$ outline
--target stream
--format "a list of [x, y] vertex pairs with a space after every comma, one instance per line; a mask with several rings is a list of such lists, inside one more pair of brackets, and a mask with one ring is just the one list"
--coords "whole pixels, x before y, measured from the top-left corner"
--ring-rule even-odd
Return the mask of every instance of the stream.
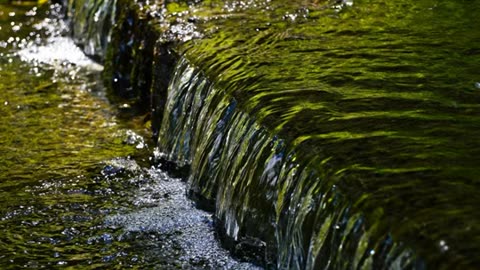
[[2, 269], [32, 268], [109, 269], [255, 269], [259, 266], [274, 269], [478, 269], [479, 250], [480, 100], [480, 5], [474, 1], [406, 0], [244, 0], [59, 0], [63, 6], [0, 0], [0, 230], [0, 264]]
[[66, 34], [70, 31], [61, 18], [59, 6], [14, 6], [0, 5], [0, 230], [0, 264], [3, 269], [33, 268], [120, 269], [131, 267], [138, 269], [253, 269], [254, 265], [236, 262], [218, 243], [213, 228], [212, 214], [197, 209], [186, 196], [184, 181], [169, 174], [158, 161], [161, 155], [150, 142], [148, 124], [137, 108], [128, 103], [111, 102], [101, 79], [102, 66], [87, 58]]

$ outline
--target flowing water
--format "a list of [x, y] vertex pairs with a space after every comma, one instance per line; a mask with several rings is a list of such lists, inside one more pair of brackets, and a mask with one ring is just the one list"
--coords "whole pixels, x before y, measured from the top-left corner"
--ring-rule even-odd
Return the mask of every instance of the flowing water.
[[265, 252], [266, 259], [279, 268], [320, 269], [384, 268], [417, 269], [475, 269], [479, 264], [480, 239], [479, 193], [480, 157], [480, 46], [480, 4], [469, 1], [205, 1], [192, 8], [178, 4], [169, 6], [172, 12], [182, 11], [184, 21], [193, 22], [204, 34], [203, 38], [180, 45], [177, 50], [183, 57], [178, 63], [171, 83], [159, 141], [161, 148], [172, 160], [193, 165], [190, 180], [190, 192], [216, 211], [216, 215], [227, 236], [233, 239], [237, 245], [250, 244]]
[[[109, 104], [99, 79], [100, 66], [85, 58], [61, 32], [69, 29], [57, 19], [42, 16], [52, 10], [0, 5], [1, 175], [1, 264], [8, 268], [74, 265], [83, 267], [194, 268], [250, 268], [254, 266], [235, 262], [214, 240], [213, 223], [219, 228], [228, 247], [243, 257], [248, 257], [276, 269], [475, 269], [480, 263], [480, 217], [478, 212], [480, 163], [480, 79], [478, 70], [480, 66], [480, 6], [474, 1], [399, 0], [315, 1], [294, 0], [202, 1], [169, 1], [164, 10], [148, 1], [131, 2], [78, 0], [67, 3], [74, 38], [93, 57], [121, 62], [118, 80], [130, 91], [132, 74], [138, 74], [137, 59], [107, 59], [111, 30], [124, 39], [117, 49], [142, 58], [148, 38], [137, 39], [139, 24], [168, 27], [167, 35], [183, 37], [168, 49], [180, 55], [168, 88], [168, 98], [155, 82], [164, 78], [153, 78], [152, 92], [166, 102], [163, 119], [153, 119], [152, 125], [160, 127], [158, 152], [141, 139], [148, 131], [131, 103]], [[187, 185], [154, 165], [166, 158], [191, 167]], [[214, 210], [215, 216], [194, 208], [183, 195], [188, 192], [201, 206]], [[161, 66], [160, 59], [153, 59], [154, 66]]]
[[170, 176], [157, 165], [153, 149], [143, 138], [149, 132], [142, 119], [128, 103], [110, 103], [100, 77], [102, 67], [84, 56], [81, 50], [66, 35], [69, 30], [59, 15], [60, 6], [12, 6], [0, 4], [0, 230], [0, 264], [2, 269], [36, 268], [113, 269], [135, 268], [140, 269], [246, 269], [254, 266], [233, 260], [226, 251], [221, 249], [214, 236], [211, 214], [196, 209], [186, 197], [185, 184], [181, 179]]

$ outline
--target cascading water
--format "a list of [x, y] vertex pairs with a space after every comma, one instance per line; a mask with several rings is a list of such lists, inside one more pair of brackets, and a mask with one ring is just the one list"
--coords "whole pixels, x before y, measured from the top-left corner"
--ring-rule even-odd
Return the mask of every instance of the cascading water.
[[[199, 195], [214, 205], [216, 217], [227, 237], [235, 242], [234, 248], [241, 252], [246, 247], [256, 249], [255, 254], [247, 254], [267, 263], [277, 262], [276, 267], [283, 269], [296, 268], [302, 269], [333, 268], [362, 268], [395, 267], [402, 269], [414, 267], [418, 263], [408, 247], [394, 242], [388, 234], [375, 238], [369, 237], [376, 228], [368, 228], [362, 215], [351, 211], [352, 207], [337, 189], [329, 173], [316, 171], [298, 164], [295, 151], [288, 151], [283, 140], [271, 135], [252, 118], [237, 108], [237, 101], [224, 95], [199, 71], [190, 65], [183, 57], [177, 66], [171, 84], [159, 141], [161, 151], [168, 154], [168, 159], [191, 164], [190, 188], [193, 195]], [[325, 165], [329, 159], [318, 162]]]
[[254, 3], [253, 8], [245, 7], [234, 11], [224, 8], [231, 16], [202, 21], [198, 25], [210, 34], [204, 38], [181, 45], [179, 51], [190, 64], [180, 63], [170, 87], [160, 145], [171, 157], [191, 161], [192, 175], [189, 180], [193, 194], [202, 197], [215, 207], [220, 226], [239, 245], [255, 245], [269, 261], [272, 253], [279, 268], [443, 268], [456, 267], [468, 269], [478, 264], [475, 254], [479, 243], [470, 237], [479, 233], [479, 218], [476, 212], [479, 162], [478, 125], [478, 45], [479, 31], [466, 31], [465, 26], [474, 23], [479, 10], [475, 5], [404, 1], [397, 3], [366, 1], [322, 5], [300, 1], [269, 3], [264, 10]]
[[[218, 226], [226, 236], [226, 242], [235, 251], [278, 268], [318, 269], [387, 268], [472, 268], [477, 265], [478, 241], [470, 239], [479, 232], [478, 197], [478, 103], [479, 32], [465, 30], [478, 19], [478, 5], [464, 2], [410, 1], [254, 1], [196, 1], [190, 6], [184, 1], [168, 1], [164, 11], [175, 15], [163, 17], [182, 24], [193, 22], [206, 33], [199, 41], [168, 40], [169, 46], [148, 38], [149, 30], [154, 39], [171, 30], [142, 12], [142, 4], [123, 8], [117, 26], [120, 41], [110, 61], [114, 63], [112, 81], [123, 85], [128, 93], [133, 85], [147, 92], [152, 85], [155, 135], [160, 126], [159, 146], [168, 159], [192, 166], [189, 181], [191, 195], [207, 208], [215, 211]], [[82, 16], [94, 21], [100, 14], [107, 22], [113, 12], [95, 13], [95, 8], [113, 8], [109, 1], [74, 5], [79, 15], [78, 33], [86, 33], [91, 41], [78, 39], [93, 55], [106, 44], [94, 34], [109, 27], [92, 28], [82, 24]], [[170, 67], [172, 50], [182, 55], [170, 80]], [[164, 86], [170, 81], [167, 98]], [[145, 62], [145, 73], [139, 68]], [[154, 42], [162, 45], [153, 49]]]
[[72, 23], [72, 35], [75, 42], [83, 46], [83, 49], [86, 55], [99, 59], [103, 59], [105, 57], [107, 46], [110, 41], [112, 28], [115, 22], [115, 14], [116, 0], [102, 0], [98, 1], [82, 0], [66, 1], [67, 13], [67, 17]]
[[86, 56], [66, 34], [69, 29], [62, 20], [61, 7], [57, 5], [46, 6], [6, 5], [1, 2], [0, 7], [0, 123], [0, 207], [0, 264], [2, 269], [36, 268], [115, 269], [133, 268], [150, 269], [258, 269], [254, 265], [236, 261], [216, 242], [211, 213], [194, 208], [192, 203], [185, 195], [185, 183], [161, 169], [162, 164], [149, 162], [154, 158], [148, 142], [142, 138], [149, 132], [142, 121], [135, 121], [137, 113], [126, 105], [115, 103], [108, 99], [99, 74], [103, 67]]

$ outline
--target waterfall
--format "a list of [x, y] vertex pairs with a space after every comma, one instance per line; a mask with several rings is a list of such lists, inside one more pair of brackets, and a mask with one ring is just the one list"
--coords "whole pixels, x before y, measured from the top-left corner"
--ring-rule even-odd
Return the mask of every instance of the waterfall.
[[105, 78], [120, 97], [139, 100], [151, 113], [153, 136], [165, 158], [190, 168], [188, 180], [190, 196], [201, 206], [215, 212], [217, 226], [226, 246], [241, 256], [253, 258], [272, 268], [319, 269], [402, 269], [452, 266], [468, 268], [479, 263], [475, 255], [479, 245], [470, 238], [479, 232], [478, 199], [479, 114], [478, 75], [478, 32], [464, 30], [478, 18], [475, 9], [463, 2], [437, 5], [424, 1], [379, 2], [321, 1], [248, 1], [226, 5], [224, 1], [169, 1], [161, 8], [148, 2], [71, 0], [68, 4], [68, 16], [72, 21], [74, 38], [91, 56], [105, 60]]
[[72, 24], [72, 35], [75, 42], [83, 47], [84, 52], [89, 56], [99, 59], [104, 59], [108, 45], [111, 39], [111, 33], [112, 27], [115, 23], [115, 14], [116, 0], [98, 0], [94, 1], [88, 0], [67, 0], [67, 16], [70, 20]]
[[325, 171], [312, 170], [310, 164], [298, 161], [297, 154], [279, 138], [257, 124], [255, 120], [238, 108], [236, 99], [225, 95], [197, 69], [183, 57], [178, 63], [168, 89], [168, 95], [159, 138], [159, 149], [168, 155], [168, 159], [191, 165], [191, 175], [188, 180], [192, 194], [212, 203], [219, 224], [227, 237], [234, 242], [233, 249], [240, 249], [245, 246], [257, 249], [256, 257], [268, 263], [276, 262], [276, 267], [283, 269], [320, 269], [324, 268], [345, 269], [411, 268], [420, 264], [408, 247], [395, 242], [387, 232], [379, 233], [375, 224], [368, 225], [360, 212], [352, 211], [353, 207], [334, 184], [334, 176], [328, 172], [328, 160], [310, 160], [325, 165]]

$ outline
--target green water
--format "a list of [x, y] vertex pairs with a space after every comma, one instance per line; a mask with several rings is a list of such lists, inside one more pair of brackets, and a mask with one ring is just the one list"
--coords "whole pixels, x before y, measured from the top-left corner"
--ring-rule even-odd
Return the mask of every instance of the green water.
[[[194, 22], [204, 37], [181, 44], [178, 50], [194, 68], [203, 72], [197, 75], [189, 70], [172, 91], [179, 98], [171, 103], [171, 116], [163, 119], [183, 137], [173, 142], [173, 154], [184, 158], [182, 151], [191, 153], [194, 167], [193, 188], [209, 199], [216, 200], [217, 212], [233, 237], [251, 233], [271, 240], [276, 249], [285, 249], [284, 259], [293, 258], [291, 262], [279, 262], [287, 268], [308, 266], [340, 268], [349, 266], [370, 267], [390, 265], [391, 240], [417, 253], [419, 261], [408, 266], [414, 268], [474, 268], [478, 263], [480, 224], [479, 212], [480, 137], [480, 4], [472, 1], [359, 1], [336, 4], [332, 1], [204, 1], [193, 8], [178, 4], [170, 4], [169, 11], [190, 10], [180, 17]], [[238, 112], [231, 114], [232, 110], [243, 111], [283, 142], [263, 142], [248, 123]], [[355, 239], [355, 219], [369, 236], [358, 236], [358, 242], [347, 251], [334, 239]], [[275, 180], [269, 187], [261, 176], [270, 170], [274, 173], [285, 173], [290, 179]], [[318, 180], [290, 177], [303, 172], [303, 166], [313, 169], [321, 176]], [[335, 220], [341, 224], [343, 215], [348, 221], [348, 232], [334, 234]], [[269, 230], [285, 233], [291, 229], [294, 235], [281, 240], [269, 238]], [[322, 212], [320, 204], [325, 196], [339, 203]], [[288, 155], [293, 155], [300, 169], [288, 169]], [[351, 263], [342, 263], [342, 254], [355, 256]], [[190, 87], [191, 94], [176, 94]], [[266, 226], [254, 228], [256, 221]], [[200, 76], [205, 76], [211, 83], [206, 83]], [[272, 163], [279, 168], [267, 169]], [[255, 221], [248, 220], [254, 214]]]
[[126, 102], [111, 103], [102, 84], [100, 66], [85, 57], [70, 39], [61, 36], [69, 30], [62, 21], [59, 7], [9, 6], [0, 4], [0, 230], [0, 269], [36, 268], [99, 269], [186, 269], [219, 268], [256, 269], [253, 265], [239, 263], [220, 247], [214, 235], [211, 214], [195, 209], [185, 195], [185, 184], [180, 179], [172, 178], [150, 161], [153, 150], [143, 138], [150, 136], [142, 116]]
[[192, 202], [186, 198], [185, 184], [181, 179], [172, 177], [164, 170], [147, 138], [150, 132], [144, 115], [139, 114], [145, 108], [139, 108], [127, 101], [109, 96], [101, 78], [102, 66], [87, 58], [68, 36], [70, 29], [63, 20], [60, 6], [9, 6], [0, 4], [0, 230], [0, 269], [35, 268], [104, 269], [258, 269], [253, 265], [236, 261], [219, 244], [214, 234], [212, 214], [194, 208]]
[[[169, 156], [192, 163], [191, 190], [215, 202], [216, 216], [226, 235], [242, 243], [267, 249], [267, 262], [280, 268], [378, 269], [383, 268], [474, 269], [478, 264], [480, 217], [476, 208], [479, 201], [480, 133], [480, 49], [479, 4], [472, 1], [342, 1], [251, 1], [182, 1], [168, 4], [165, 22], [172, 23], [171, 34], [180, 36], [181, 41], [170, 48], [184, 56], [176, 68], [169, 95], [160, 141]], [[1, 6], [1, 101], [1, 151], [2, 220], [2, 265], [21, 266], [86, 265], [121, 268], [127, 265], [203, 268], [207, 260], [182, 255], [195, 249], [183, 248], [176, 236], [200, 233], [184, 223], [185, 230], [169, 230], [172, 213], [157, 209], [129, 213], [135, 204], [131, 189], [139, 186], [147, 193], [160, 194], [153, 202], [165, 200], [172, 195], [143, 184], [154, 181], [153, 173], [145, 169], [137, 170], [129, 156], [141, 163], [146, 157], [131, 145], [125, 144], [126, 129], [133, 129], [142, 134], [146, 132], [140, 117], [131, 125], [121, 119], [121, 110], [109, 103], [98, 81], [97, 67], [56, 62], [46, 65], [23, 62], [13, 54], [25, 47], [45, 45], [49, 27], [29, 28], [42, 19], [21, 15], [32, 8]], [[92, 30], [86, 44], [92, 54], [104, 52], [105, 37]], [[203, 231], [212, 229], [208, 215], [186, 213], [187, 221], [207, 225]], [[135, 27], [134, 17], [124, 15], [124, 28]], [[207, 241], [195, 239], [185, 242], [191, 246]], [[171, 208], [180, 213], [188, 203], [182, 200], [181, 208]], [[191, 22], [195, 23], [199, 34], [192, 34]], [[211, 269], [226, 264], [210, 262]], [[168, 218], [148, 219], [159, 214]], [[43, 33], [36, 42], [36, 31]], [[201, 245], [194, 250], [209, 250]]]
[[[111, 212], [127, 206], [127, 200], [121, 197], [128, 193], [123, 186], [103, 177], [100, 171], [112, 158], [132, 156], [137, 152], [134, 146], [123, 143], [127, 126], [118, 120], [120, 112], [106, 100], [99, 78], [99, 72], [65, 62], [60, 68], [48, 64], [24, 62], [14, 54], [24, 46], [43, 46], [49, 29], [31, 27], [43, 22], [55, 28], [59, 27], [58, 18], [44, 22], [48, 7], [43, 7], [35, 10], [30, 7], [11, 7], [0, 5], [0, 39], [3, 43], [11, 38], [16, 39], [0, 49], [0, 124], [0, 227], [2, 231], [0, 238], [0, 263], [3, 269], [17, 269], [21, 267], [53, 267], [65, 265], [108, 265], [109, 258], [113, 258], [122, 250], [127, 252], [130, 244], [107, 240], [116, 232], [104, 225], [103, 219]], [[12, 31], [12, 23], [22, 26], [20, 30]], [[128, 264], [134, 254], [122, 261]], [[35, 41], [37, 33], [39, 40]]]

